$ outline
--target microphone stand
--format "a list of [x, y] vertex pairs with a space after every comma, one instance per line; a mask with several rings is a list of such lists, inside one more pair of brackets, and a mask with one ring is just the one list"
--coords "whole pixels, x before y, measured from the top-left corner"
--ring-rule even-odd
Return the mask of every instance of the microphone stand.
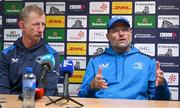
[[[44, 94], [46, 91], [46, 78], [47, 78], [46, 74], [49, 70], [49, 67], [45, 64], [43, 65], [42, 66], [42, 72], [41, 70], [42, 73], [40, 79], [39, 80], [39, 84], [41, 81], [43, 85], [42, 85], [44, 89]], [[46, 95], [47, 98], [51, 101], [53, 101], [50, 97]]]
[[68, 101], [66, 102], [69, 102], [69, 100], [81, 106], [81, 107], [84, 106], [84, 105], [71, 98], [70, 99], [68, 87], [69, 85], [69, 74], [67, 73], [65, 73], [63, 87], [63, 96], [60, 98], [50, 102], [45, 105], [49, 105], [53, 103], [55, 104], [57, 102], [64, 99]]

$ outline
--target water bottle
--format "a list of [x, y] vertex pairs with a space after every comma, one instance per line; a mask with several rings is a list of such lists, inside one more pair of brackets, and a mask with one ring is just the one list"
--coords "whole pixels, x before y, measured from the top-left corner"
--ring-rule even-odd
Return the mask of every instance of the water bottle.
[[25, 70], [25, 72], [23, 76], [23, 85], [22, 89], [23, 95], [23, 108], [35, 108], [35, 96], [36, 82], [36, 77], [32, 72], [32, 67], [26, 67]]

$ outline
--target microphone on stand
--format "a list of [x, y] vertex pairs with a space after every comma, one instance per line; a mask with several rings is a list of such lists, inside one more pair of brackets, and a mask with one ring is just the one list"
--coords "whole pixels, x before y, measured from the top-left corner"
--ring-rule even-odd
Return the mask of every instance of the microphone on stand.
[[37, 57], [36, 61], [41, 65], [41, 69], [40, 78], [38, 81], [39, 85], [42, 81], [43, 86], [42, 84], [43, 87], [41, 88], [36, 88], [36, 97], [35, 95], [36, 99], [42, 98], [42, 97], [44, 94], [44, 90], [46, 90], [46, 75], [48, 72], [52, 72], [54, 70], [55, 64], [55, 59], [53, 55], [51, 54], [47, 54], [45, 55], [44, 55]]
[[69, 86], [68, 88], [69, 84], [69, 77], [72, 77], [74, 69], [73, 62], [70, 60], [64, 60], [62, 63], [61, 67], [60, 68], [60, 74], [64, 76], [63, 91], [63, 96], [66, 98], [70, 97], [69, 96], [69, 91], [68, 93], [69, 89], [68, 91]]
[[40, 64], [41, 64], [41, 73], [39, 81], [40, 83], [43, 79], [44, 81], [45, 74], [48, 72], [54, 71], [53, 70], [55, 66], [55, 59], [53, 55], [51, 54], [47, 54], [42, 56], [37, 57], [36, 61]]
[[55, 104], [56, 102], [62, 100], [62, 99], [66, 99], [68, 103], [69, 101], [69, 100], [81, 106], [85, 106], [84, 105], [69, 97], [69, 77], [72, 77], [73, 76], [74, 66], [72, 60], [66, 59], [68, 60], [64, 60], [62, 63], [62, 65], [60, 65], [60, 75], [64, 76], [63, 91], [63, 96], [60, 98], [50, 102], [45, 105], [49, 105], [53, 103]]

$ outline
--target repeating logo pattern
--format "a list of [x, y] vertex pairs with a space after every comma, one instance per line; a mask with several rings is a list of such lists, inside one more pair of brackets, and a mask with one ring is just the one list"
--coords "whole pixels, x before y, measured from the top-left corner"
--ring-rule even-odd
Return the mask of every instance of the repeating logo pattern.
[[[130, 1], [116, 0], [60, 0], [46, 1], [40, 0], [36, 2], [29, 0], [0, 0], [0, 51], [12, 45], [14, 41], [18, 38], [22, 36], [22, 32], [18, 26], [18, 15], [21, 10], [25, 6], [32, 4], [36, 4], [43, 9], [46, 15], [46, 28], [44, 32], [43, 38], [56, 50], [57, 50], [60, 56], [60, 62], [63, 59], [72, 59], [74, 64], [75, 72], [73, 78], [71, 78], [70, 82], [73, 83], [71, 89], [73, 95], [77, 96], [77, 90], [81, 83], [89, 58], [95, 55], [101, 54], [105, 49], [109, 47], [109, 43], [106, 37], [107, 31], [107, 23], [109, 19], [115, 16], [121, 16], [126, 17], [129, 21], [132, 28], [133, 39], [133, 43], [141, 52], [154, 57], [161, 62], [161, 67], [165, 72], [165, 78], [169, 84], [172, 95], [173, 100], [180, 100], [180, 94], [179, 96], [180, 87], [179, 83], [180, 65], [179, 48], [180, 36], [179, 22], [180, 9], [180, 0], [166, 0], [165, 2], [162, 0], [140, 0], [138, 1], [134, 0]], [[134, 65], [137, 69], [141, 69], [141, 64]]]

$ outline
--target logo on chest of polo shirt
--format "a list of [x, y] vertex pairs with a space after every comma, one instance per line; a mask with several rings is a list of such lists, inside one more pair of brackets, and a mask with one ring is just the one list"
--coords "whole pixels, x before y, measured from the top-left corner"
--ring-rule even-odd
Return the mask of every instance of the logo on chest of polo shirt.
[[138, 70], [142, 70], [144, 66], [143, 63], [139, 62], [135, 62], [137, 63], [134, 63], [133, 68]]
[[12, 58], [12, 63], [18, 63], [18, 58]]
[[105, 63], [107, 64], [102, 64], [98, 66], [103, 69], [103, 68], [107, 68], [109, 65], [109, 63]]

